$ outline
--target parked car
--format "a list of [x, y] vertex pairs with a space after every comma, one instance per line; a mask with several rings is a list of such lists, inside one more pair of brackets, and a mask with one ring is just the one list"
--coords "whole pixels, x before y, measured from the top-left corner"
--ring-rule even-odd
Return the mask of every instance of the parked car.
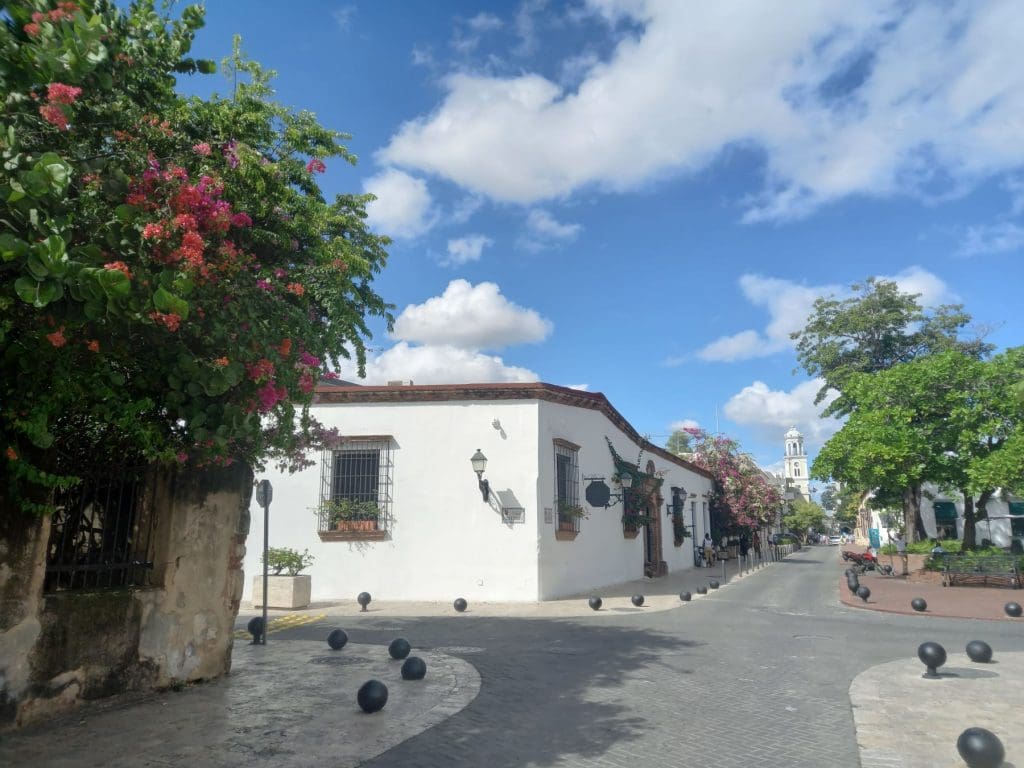
[[841, 536], [837, 534], [834, 534], [829, 536], [828, 544], [833, 545], [839, 545], [841, 541]]

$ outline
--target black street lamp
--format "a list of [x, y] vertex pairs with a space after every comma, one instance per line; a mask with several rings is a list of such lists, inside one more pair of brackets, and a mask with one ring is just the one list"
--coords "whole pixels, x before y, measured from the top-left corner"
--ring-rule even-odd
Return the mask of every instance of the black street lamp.
[[487, 462], [487, 458], [478, 448], [471, 458], [471, 463], [474, 471], [478, 477], [478, 487], [481, 492], [483, 501], [488, 503], [490, 494], [489, 481], [483, 478], [483, 474], [486, 468]]

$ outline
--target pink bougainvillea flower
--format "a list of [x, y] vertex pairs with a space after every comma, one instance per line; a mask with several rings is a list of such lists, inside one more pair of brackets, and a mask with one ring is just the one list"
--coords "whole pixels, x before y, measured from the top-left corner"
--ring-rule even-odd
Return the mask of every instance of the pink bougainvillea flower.
[[246, 364], [247, 373], [252, 381], [258, 382], [272, 377], [275, 371], [275, 367], [273, 362], [265, 358], [262, 358], [254, 363], [250, 363]]
[[60, 130], [67, 130], [69, 123], [68, 119], [61, 108], [56, 104], [47, 104], [39, 107], [39, 114], [48, 122], [56, 127]]
[[184, 230], [193, 231], [199, 227], [196, 218], [191, 214], [183, 213], [174, 217], [173, 223], [176, 228]]
[[317, 158], [313, 158], [307, 163], [306, 168], [307, 172], [314, 173], [322, 173], [325, 171], [326, 167], [323, 161]]
[[302, 284], [297, 282], [292, 282], [294, 283], [290, 283], [286, 286], [288, 291], [297, 296], [303, 296], [305, 292], [305, 288]]
[[340, 378], [336, 372], [332, 371], [328, 371], [323, 374], [322, 378], [329, 380], [336, 380]]
[[300, 354], [299, 361], [304, 366], [315, 367], [319, 366], [320, 359], [305, 351]]
[[23, 28], [27, 35], [31, 37], [38, 37], [41, 31], [40, 24], [33, 22], [25, 24]]
[[53, 347], [60, 348], [64, 346], [67, 342], [67, 341], [63, 334], [65, 327], [63, 325], [56, 331], [45, 336]]
[[231, 225], [238, 227], [252, 227], [253, 223], [252, 219], [245, 212], [240, 212], [233, 215], [230, 220]]
[[261, 289], [267, 291], [272, 291], [273, 287], [270, 282], [264, 279], [258, 279], [256, 282], [256, 286]]
[[259, 410], [264, 413], [269, 411], [279, 402], [287, 398], [287, 390], [284, 386], [279, 387], [275, 385], [273, 381], [268, 381], [265, 385], [258, 389], [256, 394], [259, 400]]
[[126, 263], [122, 261], [115, 261], [104, 264], [104, 268], [110, 270], [116, 270], [121, 272], [130, 280], [132, 279], [132, 275]]
[[211, 144], [204, 142], [194, 144], [192, 148], [195, 153], [202, 156], [209, 156], [212, 151]]
[[287, 270], [280, 268], [276, 268], [274, 271], [274, 276], [279, 279], [283, 279], [287, 274]]
[[176, 460], [181, 464], [185, 464], [188, 458], [186, 453], [182, 451], [183, 452], [178, 452], [176, 456]]
[[81, 88], [57, 82], [47, 85], [47, 98], [52, 103], [69, 105], [73, 104], [82, 92]]
[[313, 390], [315, 383], [313, 377], [307, 369], [300, 376], [299, 383], [299, 387], [302, 392], [307, 394]]

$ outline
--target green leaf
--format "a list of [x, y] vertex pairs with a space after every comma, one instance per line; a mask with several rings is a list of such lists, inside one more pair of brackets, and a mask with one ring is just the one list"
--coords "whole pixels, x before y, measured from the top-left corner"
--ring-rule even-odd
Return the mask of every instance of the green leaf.
[[185, 301], [174, 295], [162, 287], [158, 287], [152, 299], [157, 310], [166, 313], [173, 313], [184, 319], [188, 318], [189, 306]]
[[38, 281], [29, 277], [20, 277], [15, 282], [15, 291], [19, 297], [26, 303], [36, 305], [39, 285]]
[[97, 277], [99, 283], [108, 299], [115, 299], [127, 297], [130, 293], [131, 288], [129, 279], [119, 270], [105, 269], [103, 270], [98, 270]]
[[30, 247], [28, 243], [8, 233], [0, 234], [0, 258], [4, 261], [10, 261], [19, 258], [23, 258], [29, 251]]
[[46, 151], [34, 166], [34, 170], [42, 174], [49, 179], [48, 187], [58, 194], [63, 194], [70, 182], [72, 171], [71, 166], [55, 153]]
[[132, 223], [136, 218], [138, 214], [138, 208], [131, 205], [124, 204], [116, 206], [115, 210], [115, 214], [120, 221], [127, 224]]

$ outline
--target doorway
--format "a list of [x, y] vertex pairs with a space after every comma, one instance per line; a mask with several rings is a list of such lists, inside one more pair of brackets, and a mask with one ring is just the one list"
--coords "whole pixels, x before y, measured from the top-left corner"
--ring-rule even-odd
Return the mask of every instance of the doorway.
[[[663, 499], [659, 488], [652, 496], [648, 497], [647, 507], [641, 512], [651, 521], [644, 528], [644, 539], [643, 554], [644, 560], [643, 571], [645, 576], [652, 577], [664, 576], [667, 572], [667, 564], [662, 557], [662, 529], [661, 510]], [[648, 461], [646, 468], [646, 474], [653, 479], [656, 470], [653, 461]], [[643, 482], [652, 482], [651, 479]]]

